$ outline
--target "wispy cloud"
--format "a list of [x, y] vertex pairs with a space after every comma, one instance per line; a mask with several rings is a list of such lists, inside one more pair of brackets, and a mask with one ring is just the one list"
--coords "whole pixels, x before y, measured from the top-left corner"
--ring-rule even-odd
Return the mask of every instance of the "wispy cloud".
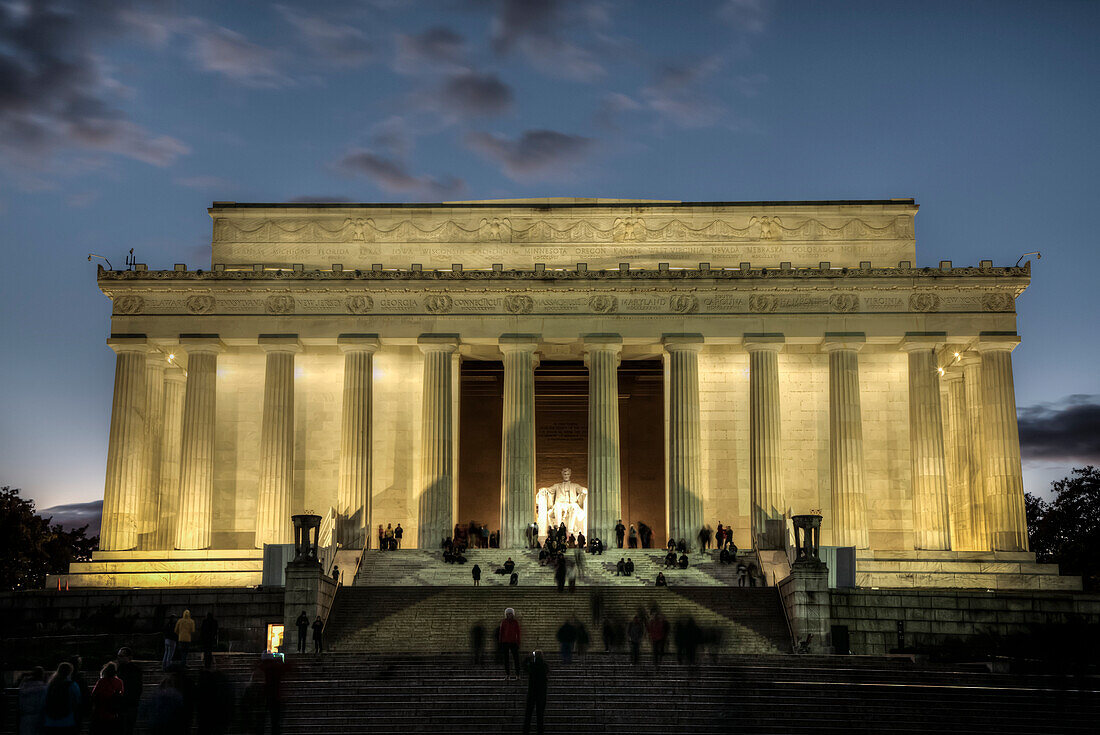
[[189, 188], [201, 190], [230, 190], [237, 187], [232, 181], [222, 177], [210, 175], [198, 175], [200, 176], [180, 177], [174, 179], [176, 184]]
[[641, 90], [641, 96], [648, 107], [677, 126], [685, 128], [700, 128], [715, 125], [722, 117], [726, 110], [704, 83], [722, 67], [722, 59], [716, 55], [694, 63], [666, 65], [658, 72], [653, 81]]
[[212, 26], [204, 32], [195, 35], [192, 54], [201, 70], [221, 74], [234, 81], [247, 86], [264, 87], [281, 86], [290, 80], [278, 70], [275, 52], [250, 41], [242, 34], [222, 26]]
[[[518, 50], [533, 66], [546, 74], [585, 81], [590, 81], [605, 74], [605, 66], [593, 49], [597, 35], [595, 31], [608, 22], [608, 14], [603, 3], [574, 0], [498, 0], [495, 4], [495, 12], [491, 22], [491, 37], [494, 50], [502, 56]], [[588, 43], [581, 43], [577, 37], [583, 37]]]
[[404, 163], [398, 160], [386, 157], [366, 149], [353, 149], [344, 154], [336, 163], [337, 169], [347, 174], [364, 176], [386, 191], [394, 193], [431, 197], [440, 197], [451, 196], [464, 190], [466, 184], [460, 179], [449, 176], [441, 178], [425, 175], [415, 175], [409, 171]]
[[373, 48], [365, 32], [359, 28], [341, 21], [327, 19], [317, 15], [308, 15], [285, 5], [277, 5], [277, 9], [286, 21], [297, 30], [305, 44], [312, 52], [337, 66], [346, 67], [359, 67], [371, 60]]
[[510, 139], [504, 136], [481, 132], [466, 134], [465, 141], [468, 147], [500, 165], [509, 177], [518, 180], [540, 180], [567, 177], [576, 171], [595, 142], [590, 138], [542, 129], [525, 131], [518, 138]]
[[394, 69], [399, 72], [408, 74], [428, 70], [445, 70], [456, 71], [466, 66], [465, 55], [465, 40], [462, 35], [447, 27], [437, 25], [419, 34], [407, 35], [399, 34], [396, 39], [396, 51], [394, 57]]
[[37, 511], [39, 516], [51, 519], [51, 524], [59, 524], [68, 530], [88, 526], [86, 533], [87, 538], [99, 535], [102, 515], [102, 500], [91, 502], [61, 505], [43, 509]]

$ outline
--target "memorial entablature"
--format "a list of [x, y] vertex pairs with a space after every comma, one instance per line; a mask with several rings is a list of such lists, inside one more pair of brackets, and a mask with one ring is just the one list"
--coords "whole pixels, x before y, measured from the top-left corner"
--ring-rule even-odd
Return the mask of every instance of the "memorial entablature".
[[99, 286], [114, 304], [110, 343], [118, 358], [104, 509], [103, 550], [83, 582], [110, 584], [185, 584], [198, 579], [126, 577], [125, 563], [202, 555], [230, 564], [268, 543], [288, 543], [291, 513], [333, 507], [345, 547], [371, 546], [377, 524], [401, 522], [408, 541], [435, 548], [456, 523], [483, 522], [517, 547], [535, 516], [536, 489], [558, 482], [564, 466], [587, 491], [587, 534], [609, 541], [616, 520], [649, 524], [661, 545], [667, 537], [692, 539], [702, 523], [732, 525], [739, 547], [782, 548], [789, 515], [821, 510], [823, 545], [857, 547], [863, 584], [921, 586], [924, 572], [950, 573], [957, 586], [990, 586], [975, 575], [999, 564], [1009, 587], [1051, 583], [1028, 551], [1010, 352], [1017, 343], [1015, 301], [1030, 281], [1030, 266], [915, 267], [914, 201], [689, 203], [612, 200], [519, 200], [426, 205], [284, 205], [215, 203], [211, 267], [199, 269], [99, 271]]

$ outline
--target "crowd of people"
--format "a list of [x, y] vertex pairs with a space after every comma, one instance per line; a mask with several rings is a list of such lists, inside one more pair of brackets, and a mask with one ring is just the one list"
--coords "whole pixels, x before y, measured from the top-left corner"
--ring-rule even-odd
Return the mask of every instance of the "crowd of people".
[[400, 548], [404, 530], [399, 522], [395, 529], [391, 524], [387, 523], [384, 528], [382, 524], [378, 524], [378, 549], [384, 551], [394, 551]]

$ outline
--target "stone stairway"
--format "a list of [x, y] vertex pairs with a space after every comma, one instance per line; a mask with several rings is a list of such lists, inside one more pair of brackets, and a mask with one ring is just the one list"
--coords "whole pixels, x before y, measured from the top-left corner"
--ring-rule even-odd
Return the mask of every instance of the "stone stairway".
[[[468, 561], [464, 564], [447, 564], [442, 562], [441, 552], [416, 549], [404, 549], [390, 552], [366, 551], [354, 582], [355, 586], [459, 586], [472, 584], [471, 569], [476, 564], [482, 569], [481, 586], [508, 586], [509, 575], [494, 573], [510, 556], [514, 562], [519, 586], [545, 586], [554, 584], [553, 567], [538, 565], [537, 551], [522, 549], [470, 549], [465, 554]], [[690, 566], [686, 569], [663, 569], [664, 551], [659, 549], [609, 549], [602, 555], [581, 554], [582, 564], [578, 578], [578, 586], [623, 587], [653, 586], [659, 571], [663, 572], [670, 587], [691, 586], [736, 585], [736, 565], [725, 565], [720, 563], [716, 552], [690, 554]], [[622, 557], [629, 557], [635, 564], [635, 573], [628, 577], [616, 575], [616, 563]], [[757, 563], [755, 555], [750, 551], [739, 553], [738, 558], [746, 564]]]
[[648, 587], [580, 588], [575, 592], [559, 592], [551, 587], [466, 587], [439, 588], [343, 587], [338, 592], [326, 628], [327, 644], [336, 651], [402, 652], [461, 652], [469, 650], [472, 627], [480, 624], [490, 645], [506, 607], [514, 608], [522, 626], [524, 649], [557, 650], [556, 631], [565, 620], [577, 618], [588, 632], [592, 649], [603, 650], [603, 619], [609, 620], [622, 638], [628, 622], [638, 610], [649, 612], [656, 606], [672, 624], [690, 619], [707, 634], [711, 650], [730, 653], [777, 653], [790, 651], [790, 638], [776, 588], [660, 588]]
[[[650, 660], [634, 668], [623, 655], [589, 654], [586, 660], [566, 665], [548, 651], [551, 670], [546, 723], [547, 733], [599, 733], [735, 731], [743, 735], [758, 733], [910, 733], [1027, 735], [1042, 733], [1091, 733], [1100, 714], [1100, 681], [1095, 677], [990, 674], [972, 667], [919, 667], [908, 659], [863, 657], [722, 656], [689, 666], [669, 657], [656, 669]], [[284, 692], [284, 732], [290, 735], [384, 732], [421, 733], [520, 731], [527, 682], [506, 680], [496, 662], [476, 668], [463, 656], [336, 654], [288, 656]], [[251, 732], [251, 722], [241, 697], [257, 659], [250, 655], [218, 654], [218, 668], [228, 677], [236, 704], [230, 734]], [[148, 724], [149, 699], [161, 675], [155, 662], [145, 662], [146, 692], [137, 728], [142, 735], [152, 732]], [[6, 693], [0, 732], [13, 732], [14, 691]]]

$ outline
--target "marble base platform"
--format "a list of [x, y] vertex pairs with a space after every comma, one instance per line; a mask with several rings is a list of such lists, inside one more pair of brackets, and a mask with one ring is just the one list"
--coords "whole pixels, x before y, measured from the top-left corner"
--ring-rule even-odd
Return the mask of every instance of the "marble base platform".
[[67, 575], [50, 575], [47, 580], [47, 589], [67, 586], [71, 588], [183, 588], [206, 587], [251, 587], [261, 585], [264, 552], [260, 549], [209, 549], [181, 551], [96, 551], [91, 561], [72, 563]]
[[943, 588], [1001, 590], [1045, 590], [1078, 591], [1082, 589], [1080, 577], [1059, 575], [1058, 565], [1037, 563], [1032, 552], [1012, 552], [863, 550], [857, 553], [856, 568], [856, 585], [862, 588]]

